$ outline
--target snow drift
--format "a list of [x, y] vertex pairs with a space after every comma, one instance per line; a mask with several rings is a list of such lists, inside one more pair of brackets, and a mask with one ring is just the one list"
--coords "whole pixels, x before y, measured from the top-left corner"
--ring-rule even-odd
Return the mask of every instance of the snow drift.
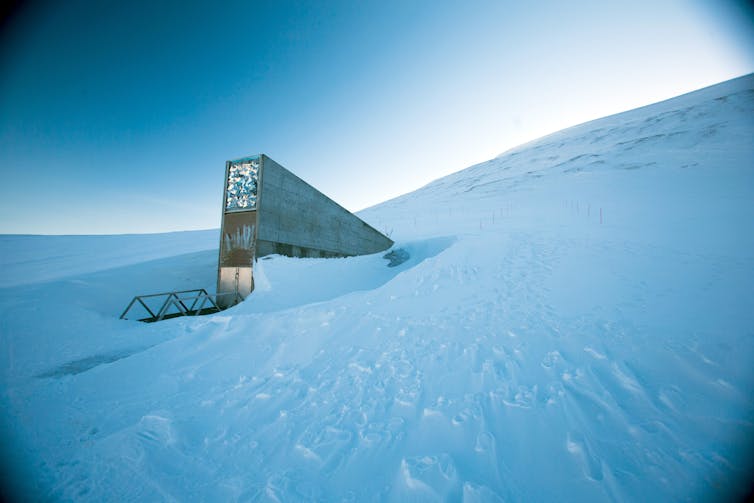
[[[392, 269], [380, 255], [342, 259], [292, 259], [277, 257], [261, 261], [259, 287], [243, 304], [217, 315], [171, 320], [151, 325], [116, 320], [120, 309], [135, 293], [213, 286], [217, 252], [188, 243], [165, 254], [152, 254], [161, 237], [125, 239], [134, 250], [127, 261], [109, 265], [60, 256], [53, 237], [11, 237], [0, 243], [36, 249], [33, 267], [4, 260], [0, 308], [5, 455], [25, 490], [50, 499], [103, 500], [421, 501], [721, 499], [741, 496], [746, 489], [754, 427], [752, 356], [754, 352], [754, 232], [754, 77], [747, 76], [668, 101], [573, 127], [523, 146], [362, 212], [360, 216], [392, 237], [412, 258]], [[68, 238], [72, 256], [101, 238]], [[55, 275], [28, 273], [54, 264]]]

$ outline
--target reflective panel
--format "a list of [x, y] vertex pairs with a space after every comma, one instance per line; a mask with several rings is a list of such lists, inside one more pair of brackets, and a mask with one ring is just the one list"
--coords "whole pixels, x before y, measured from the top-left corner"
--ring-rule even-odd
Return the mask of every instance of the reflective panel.
[[226, 210], [241, 209], [256, 209], [257, 201], [257, 193], [258, 177], [260, 162], [260, 158], [254, 158], [231, 163], [228, 175], [226, 194]]

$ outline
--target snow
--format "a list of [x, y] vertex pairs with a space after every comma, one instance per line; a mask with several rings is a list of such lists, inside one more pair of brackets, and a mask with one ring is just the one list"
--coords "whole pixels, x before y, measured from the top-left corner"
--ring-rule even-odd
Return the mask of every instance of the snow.
[[458, 501], [715, 500], [740, 496], [746, 489], [754, 427], [752, 356], [754, 352], [754, 218], [754, 77], [747, 76], [658, 104], [573, 127], [518, 148], [360, 213], [374, 227], [386, 230], [411, 259], [393, 268], [381, 254], [343, 259], [294, 259], [276, 256], [258, 262], [256, 291], [242, 304], [216, 315], [146, 324], [116, 319], [132, 295], [186, 288], [214, 288], [217, 234], [81, 237], [3, 236], [0, 300], [3, 430], [12, 472], [33, 495], [62, 500]]
[[34, 283], [73, 276], [80, 274], [103, 270], [191, 252], [216, 249], [219, 242], [219, 230], [208, 230], [206, 231], [187, 231], [162, 234], [129, 235], [79, 236], [0, 235], [0, 287]]

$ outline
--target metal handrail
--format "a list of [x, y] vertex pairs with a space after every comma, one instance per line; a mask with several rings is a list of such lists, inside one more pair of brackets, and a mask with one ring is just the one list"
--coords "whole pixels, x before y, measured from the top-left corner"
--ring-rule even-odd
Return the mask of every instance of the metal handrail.
[[[212, 312], [218, 312], [224, 309], [217, 304], [217, 299], [231, 295], [233, 296], [233, 306], [243, 300], [238, 292], [229, 292], [210, 294], [204, 289], [197, 289], [160, 293], [156, 294], [140, 295], [133, 298], [121, 315], [119, 319], [127, 319], [126, 316], [136, 302], [139, 302], [150, 315], [152, 317], [140, 319], [139, 321], [153, 322], [163, 320], [167, 316], [195, 316], [203, 314], [202, 311], [210, 310]], [[159, 297], [166, 296], [166, 298], [156, 313], [144, 302], [144, 299]], [[174, 307], [179, 312], [167, 314], [171, 307]], [[196, 295], [184, 296], [180, 294], [194, 294]], [[185, 304], [192, 300], [190, 307]], [[207, 301], [210, 305], [205, 307]]]

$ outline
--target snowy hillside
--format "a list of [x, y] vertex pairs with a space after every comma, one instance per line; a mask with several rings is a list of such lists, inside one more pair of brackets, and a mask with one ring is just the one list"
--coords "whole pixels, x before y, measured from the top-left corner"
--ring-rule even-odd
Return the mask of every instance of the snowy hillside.
[[[192, 242], [174, 248], [165, 234], [164, 253], [152, 254], [159, 241], [128, 240], [129, 259], [103, 268], [95, 255], [83, 262], [80, 255], [102, 238], [70, 238], [62, 255], [55, 237], [3, 237], [3, 287], [0, 297], [3, 432], [10, 469], [26, 490], [51, 499], [94, 501], [454, 501], [717, 500], [739, 496], [745, 491], [754, 437], [754, 231], [754, 76], [747, 76], [668, 101], [567, 129], [523, 146], [360, 213], [412, 255], [408, 262], [390, 269], [381, 254], [345, 259], [293, 259], [278, 257], [259, 261], [257, 289], [244, 303], [217, 315], [147, 324], [117, 320], [123, 306], [135, 294], [179, 288], [213, 287], [217, 251]], [[32, 266], [9, 258], [15, 246], [34, 251]], [[59, 272], [33, 275], [38, 268]]]

